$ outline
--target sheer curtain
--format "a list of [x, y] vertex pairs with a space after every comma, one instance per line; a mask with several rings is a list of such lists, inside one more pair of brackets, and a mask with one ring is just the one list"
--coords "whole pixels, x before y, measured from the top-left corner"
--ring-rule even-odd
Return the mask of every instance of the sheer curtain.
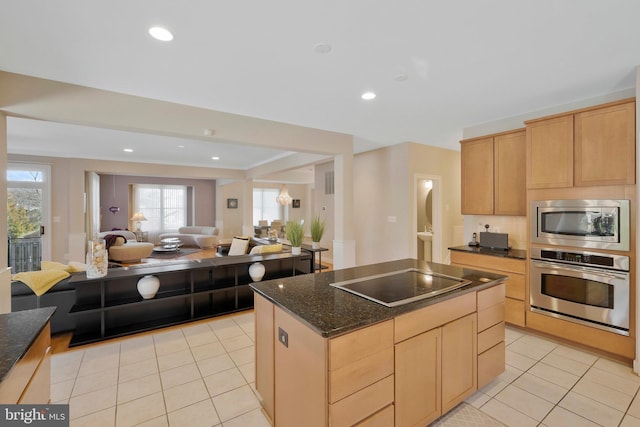
[[100, 176], [95, 172], [90, 171], [85, 173], [85, 229], [87, 241], [98, 235], [100, 231]]
[[[133, 211], [128, 214], [131, 218], [135, 212], [141, 212], [148, 221], [141, 222], [141, 229], [148, 232], [149, 237], [149, 241], [157, 242], [159, 234], [171, 232], [177, 232], [178, 228], [186, 225], [187, 213], [187, 187], [179, 185], [137, 184], [131, 184], [132, 203]], [[135, 229], [136, 223], [131, 223], [130, 228]]]

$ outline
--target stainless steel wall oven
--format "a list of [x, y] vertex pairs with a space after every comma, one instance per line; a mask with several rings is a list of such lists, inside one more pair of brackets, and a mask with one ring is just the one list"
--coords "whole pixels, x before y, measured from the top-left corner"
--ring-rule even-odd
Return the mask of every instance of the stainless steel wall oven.
[[530, 302], [532, 311], [580, 323], [623, 335], [629, 335], [629, 256], [579, 251], [568, 251], [555, 248], [539, 248], [535, 247], [531, 249], [530, 288]]

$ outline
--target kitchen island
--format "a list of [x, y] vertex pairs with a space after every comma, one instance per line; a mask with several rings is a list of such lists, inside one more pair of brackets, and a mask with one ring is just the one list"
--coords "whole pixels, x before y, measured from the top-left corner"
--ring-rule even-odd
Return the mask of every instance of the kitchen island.
[[[254, 283], [256, 327], [256, 387], [264, 410], [275, 426], [338, 426], [345, 425], [394, 426], [426, 425], [452, 409], [463, 400], [504, 371], [504, 282], [507, 276], [409, 259], [366, 266]], [[330, 285], [332, 283], [349, 281], [409, 269], [468, 280], [469, 284], [446, 293], [393, 307], [386, 306]]]

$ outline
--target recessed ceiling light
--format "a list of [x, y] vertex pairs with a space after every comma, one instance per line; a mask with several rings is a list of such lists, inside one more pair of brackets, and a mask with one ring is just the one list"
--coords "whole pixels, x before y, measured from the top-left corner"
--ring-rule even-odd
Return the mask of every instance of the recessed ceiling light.
[[130, 148], [126, 148], [122, 150], [125, 152], [126, 152], [130, 153], [134, 151], [134, 150]]
[[149, 34], [156, 39], [162, 41], [169, 41], [173, 40], [173, 35], [171, 32], [164, 28], [160, 27], [151, 27], [149, 30]]
[[376, 99], [376, 94], [373, 92], [369, 91], [362, 94], [361, 97], [364, 100], [373, 100], [375, 97]]
[[332, 46], [330, 44], [326, 43], [317, 43], [313, 48], [316, 53], [323, 54], [328, 53], [332, 50]]
[[217, 156], [214, 156], [210, 159], [214, 160], [218, 160], [221, 159]]

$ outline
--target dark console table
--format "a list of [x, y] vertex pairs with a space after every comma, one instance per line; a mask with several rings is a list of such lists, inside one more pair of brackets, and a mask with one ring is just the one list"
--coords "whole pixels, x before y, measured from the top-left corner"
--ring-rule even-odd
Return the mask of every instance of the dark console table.
[[[70, 279], [69, 284], [76, 289], [76, 302], [68, 314], [75, 317], [76, 328], [69, 346], [74, 346], [190, 321], [253, 308], [253, 293], [249, 286], [252, 281], [247, 270], [252, 263], [261, 262], [265, 267], [265, 280], [310, 273], [310, 255], [303, 252], [299, 257], [289, 253], [232, 256], [154, 265], [109, 269], [107, 276], [96, 279], [88, 279], [85, 274], [78, 274]], [[155, 275], [160, 281], [160, 287], [155, 297], [144, 300], [137, 291], [137, 281], [145, 275]]]

